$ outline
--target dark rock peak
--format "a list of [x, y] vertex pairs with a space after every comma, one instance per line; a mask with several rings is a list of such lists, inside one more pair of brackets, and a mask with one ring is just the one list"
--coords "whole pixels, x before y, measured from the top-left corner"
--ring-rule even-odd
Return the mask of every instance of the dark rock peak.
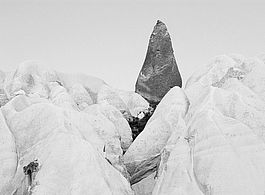
[[176, 62], [174, 55], [170, 36], [167, 29], [166, 25], [162, 22], [159, 19], [156, 24], [150, 37], [148, 48], [146, 56], [144, 63], [140, 72], [136, 83], [136, 87], [135, 91], [141, 95], [151, 104], [158, 104], [164, 96], [172, 87], [177, 86], [182, 87], [182, 81]]
[[161, 22], [163, 21], [157, 20], [157, 22], [155, 26], [154, 25], [153, 33], [160, 32], [165, 32], [163, 33], [167, 32], [167, 28], [165, 24], [166, 23]]
[[165, 25], [161, 20], [157, 20], [156, 26], [161, 24], [164, 25]]

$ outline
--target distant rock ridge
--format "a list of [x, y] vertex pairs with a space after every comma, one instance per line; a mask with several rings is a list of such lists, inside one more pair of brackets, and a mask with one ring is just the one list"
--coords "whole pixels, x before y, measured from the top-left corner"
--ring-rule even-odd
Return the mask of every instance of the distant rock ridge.
[[141, 95], [151, 104], [157, 105], [161, 100], [164, 96], [172, 87], [177, 86], [182, 87], [182, 80], [177, 65], [174, 55], [174, 52], [172, 46], [171, 39], [166, 26], [162, 21], [158, 20], [156, 24], [150, 37], [148, 48], [145, 60], [141, 70], [138, 77], [135, 87], [135, 91]]

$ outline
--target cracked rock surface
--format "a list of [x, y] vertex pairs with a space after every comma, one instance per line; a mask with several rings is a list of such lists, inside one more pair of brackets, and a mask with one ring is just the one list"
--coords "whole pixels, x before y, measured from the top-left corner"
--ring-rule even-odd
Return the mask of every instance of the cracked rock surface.
[[167, 29], [166, 25], [162, 22], [158, 20], [154, 28], [150, 38], [146, 56], [144, 63], [138, 77], [135, 87], [135, 91], [141, 95], [151, 104], [158, 104], [166, 93], [174, 86], [182, 87], [182, 79], [180, 74], [178, 68], [174, 55], [170, 36]]

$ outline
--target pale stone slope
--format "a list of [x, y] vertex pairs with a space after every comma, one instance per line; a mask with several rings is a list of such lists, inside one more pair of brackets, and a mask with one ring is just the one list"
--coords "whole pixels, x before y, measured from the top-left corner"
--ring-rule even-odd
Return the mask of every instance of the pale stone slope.
[[[214, 59], [206, 69], [194, 74], [187, 82], [185, 92], [189, 100], [190, 104], [189, 110], [186, 116], [178, 120], [178, 127], [175, 128], [162, 152], [160, 165], [156, 182], [153, 192], [154, 195], [163, 194], [195, 194], [221, 194], [225, 195], [230, 194], [264, 194], [265, 190], [265, 151], [264, 136], [265, 124], [264, 126], [265, 109], [264, 94], [265, 64], [258, 59], [246, 59], [238, 55], [233, 55], [229, 56], [220, 56]], [[181, 135], [178, 133], [182, 131]]]
[[[119, 95], [119, 91], [112, 89], [103, 80], [83, 75], [69, 75], [50, 70], [46, 70], [30, 62], [21, 64], [16, 71], [8, 73], [1, 72], [0, 95], [1, 102], [0, 128], [0, 160], [1, 164], [0, 171], [0, 194], [72, 194], [134, 194], [128, 181], [129, 176], [122, 160], [123, 151], [128, 149], [132, 141], [132, 135], [131, 130], [126, 120], [121, 113], [119, 104], [112, 104], [112, 102], [121, 102], [122, 109], [128, 110], [138, 108], [143, 108], [144, 99], [140, 100], [138, 96], [131, 92], [124, 92], [130, 105], [126, 104]], [[23, 168], [32, 162], [38, 162], [37, 171], [30, 176], [23, 173]], [[106, 91], [104, 87], [110, 89]]]
[[[214, 58], [205, 68], [193, 74], [188, 81], [185, 88], [174, 87], [164, 96], [143, 130], [133, 142], [131, 129], [125, 117], [137, 116], [149, 107], [148, 102], [138, 94], [113, 88], [100, 79], [83, 75], [72, 75], [44, 69], [33, 63], [23, 63], [15, 72], [0, 72], [0, 195], [18, 194], [32, 194], [36, 195], [49, 194], [100, 194], [179, 195], [247, 195], [251, 194], [260, 195], [265, 194], [265, 69], [264, 58], [245, 58], [239, 55], [225, 55]], [[38, 163], [33, 173], [25, 172], [24, 167], [33, 162]]]

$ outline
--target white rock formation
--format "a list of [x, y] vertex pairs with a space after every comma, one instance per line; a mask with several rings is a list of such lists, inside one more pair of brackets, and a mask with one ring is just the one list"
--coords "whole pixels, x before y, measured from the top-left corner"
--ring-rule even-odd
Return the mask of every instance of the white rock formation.
[[139, 182], [138, 181], [152, 173], [159, 162], [159, 156], [162, 150], [166, 144], [172, 132], [176, 127], [178, 123], [178, 115], [183, 116], [187, 113], [189, 103], [182, 89], [178, 87], [174, 87], [169, 91], [159, 104], [151, 118], [148, 121], [144, 130], [135, 140], [124, 155], [124, 161], [126, 165], [129, 172], [132, 176], [131, 183]]
[[129, 112], [129, 110], [128, 108], [116, 91], [116, 90], [111, 87], [107, 85], [103, 85], [98, 93], [97, 98], [97, 103], [106, 103], [106, 102], [121, 111], [125, 111]]
[[118, 134], [121, 144], [122, 149], [125, 151], [128, 149], [132, 142], [132, 134], [131, 129], [128, 123], [119, 110], [115, 108], [115, 107], [107, 103], [103, 104], [94, 104], [90, 106], [85, 109], [85, 112], [89, 113], [93, 115], [96, 115], [96, 113], [101, 114], [102, 114], [109, 120], [114, 124], [116, 131]]
[[184, 132], [181, 134], [173, 132], [171, 136], [163, 150], [156, 184], [153, 190], [153, 195], [164, 194], [170, 195], [177, 194], [224, 194], [264, 194], [265, 190], [265, 167], [263, 162], [265, 162], [264, 121], [265, 114], [264, 89], [264, 74], [260, 73], [265, 71], [265, 66], [263, 62], [257, 59], [246, 59], [238, 55], [232, 55], [230, 56], [220, 56], [214, 59], [206, 69], [196, 73], [188, 80], [185, 91], [190, 102], [190, 107], [186, 116], [178, 120], [178, 126], [175, 130]]
[[[6, 195], [15, 194], [81, 194], [134, 194], [126, 177], [129, 178], [128, 174], [122, 160], [123, 150], [127, 149], [132, 142], [131, 132], [128, 124], [117, 109], [110, 105], [100, 105], [100, 113], [96, 107], [97, 94], [105, 83], [99, 79], [87, 76], [79, 77], [56, 72], [51, 75], [49, 71], [41, 70], [36, 64], [24, 63], [14, 73], [2, 73], [0, 89], [1, 96], [0, 131], [0, 194]], [[37, 162], [39, 167], [33, 172], [24, 173], [23, 168], [32, 162]]]
[[141, 133], [132, 141], [132, 132], [125, 117], [144, 117], [144, 111], [149, 108], [148, 102], [136, 93], [112, 88], [100, 79], [82, 74], [67, 74], [42, 68], [33, 62], [22, 63], [15, 72], [0, 72], [0, 195], [19, 195], [68, 194], [81, 195], [85, 194], [150, 195], [236, 195], [264, 195], [265, 191], [265, 66], [264, 56], [248, 59], [238, 55], [228, 55], [215, 57], [205, 68], [193, 74], [187, 82], [185, 89], [174, 87], [163, 98]]
[[12, 179], [15, 174], [17, 165], [17, 156], [16, 149], [15, 140], [7, 125], [5, 121], [5, 119], [1, 110], [0, 117], [0, 160], [1, 164], [0, 173], [1, 178], [0, 181], [0, 190], [7, 185]]
[[81, 111], [88, 107], [89, 106], [93, 104], [93, 101], [90, 95], [87, 90], [86, 90], [82, 84], [78, 83], [76, 83], [70, 87], [69, 93], [74, 101], [75, 101], [75, 103]]
[[149, 103], [140, 95], [132, 91], [117, 90], [116, 90], [119, 96], [123, 101], [126, 105], [132, 116], [137, 116], [140, 112], [149, 108]]

